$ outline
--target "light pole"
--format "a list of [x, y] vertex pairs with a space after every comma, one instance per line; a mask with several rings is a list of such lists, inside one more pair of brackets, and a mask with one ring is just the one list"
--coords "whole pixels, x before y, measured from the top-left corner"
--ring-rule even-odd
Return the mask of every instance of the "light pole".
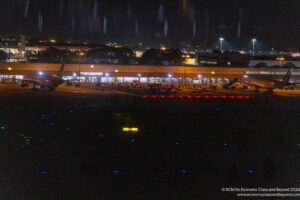
[[252, 54], [253, 52], [253, 58], [255, 55], [255, 42], [257, 41], [254, 37], [252, 40], [253, 49]]
[[107, 84], [108, 82], [109, 73], [106, 73], [105, 75], [107, 80]]
[[168, 74], [169, 80], [170, 78], [170, 84], [172, 81], [172, 74]]
[[201, 83], [201, 77], [202, 77], [199, 73], [198, 77], [199, 81], [199, 86]]
[[137, 74], [139, 78], [138, 79], [139, 84], [142, 83], [140, 82], [141, 74], [141, 73], [139, 73]]
[[79, 87], [81, 83], [81, 56], [84, 56], [86, 54], [84, 52], [80, 52], [79, 54], [78, 52], [79, 60]]
[[286, 60], [285, 59], [284, 57], [277, 57], [276, 60], [278, 60], [280, 63], [280, 71], [281, 73], [282, 62]]
[[219, 38], [220, 44], [220, 51], [223, 52], [223, 44], [224, 38], [220, 37], [222, 38]]

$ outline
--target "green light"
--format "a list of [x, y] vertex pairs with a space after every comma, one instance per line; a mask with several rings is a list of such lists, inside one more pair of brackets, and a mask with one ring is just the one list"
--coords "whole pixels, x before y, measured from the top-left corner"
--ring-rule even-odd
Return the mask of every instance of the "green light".
[[29, 142], [24, 142], [27, 144], [29, 144]]
[[5, 130], [6, 129], [5, 126], [2, 125], [0, 128], [1, 130]]
[[31, 141], [29, 140], [31, 139], [26, 139], [27, 142]]
[[23, 133], [19, 135], [23, 137], [25, 135]]

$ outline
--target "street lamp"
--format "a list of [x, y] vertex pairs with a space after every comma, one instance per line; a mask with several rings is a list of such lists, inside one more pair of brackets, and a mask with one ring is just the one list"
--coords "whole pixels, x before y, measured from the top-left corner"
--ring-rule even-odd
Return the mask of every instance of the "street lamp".
[[107, 84], [108, 82], [109, 73], [106, 73], [105, 75], [107, 80]]
[[85, 55], [85, 53], [84, 52], [80, 52], [79, 54], [78, 52], [79, 60], [79, 85], [80, 87], [81, 79], [81, 67], [80, 69], [81, 65], [81, 57]]
[[285, 58], [283, 57], [277, 57], [276, 60], [278, 60], [280, 63], [280, 70], [281, 72], [282, 62], [285, 61]]
[[220, 44], [220, 51], [223, 52], [223, 47], [222, 49], [223, 45], [224, 38], [220, 37], [222, 38], [219, 38]]
[[170, 78], [170, 84], [172, 79], [172, 74], [168, 74], [169, 80]]
[[140, 81], [141, 73], [139, 73], [137, 74], [139, 78], [138, 79], [140, 84]]
[[202, 77], [199, 73], [198, 77], [199, 81], [199, 86], [201, 83], [201, 79]]
[[257, 41], [254, 37], [252, 40], [253, 49], [252, 54], [253, 52], [253, 58], [255, 54], [255, 42]]

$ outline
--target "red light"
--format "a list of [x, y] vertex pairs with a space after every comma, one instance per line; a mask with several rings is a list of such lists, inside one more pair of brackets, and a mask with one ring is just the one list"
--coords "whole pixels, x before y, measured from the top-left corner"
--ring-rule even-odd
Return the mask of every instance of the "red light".
[[192, 98], [192, 96], [188, 95], [187, 94], [187, 98]]
[[244, 96], [244, 98], [249, 99], [251, 97], [248, 96]]
[[229, 96], [229, 98], [234, 99], [234, 96]]
[[195, 96], [195, 98], [200, 99], [198, 98], [202, 98], [199, 96]]
[[237, 98], [242, 99], [242, 96], [237, 96]]
[[204, 96], [204, 98], [208, 99], [210, 97], [208, 96]]
[[165, 96], [164, 95], [160, 95], [160, 98], [165, 98]]
[[183, 96], [181, 95], [179, 95], [178, 98], [183, 98]]
[[144, 94], [143, 98], [147, 98], [149, 96], [145, 95]]
[[217, 99], [219, 97], [216, 96], [212, 96], [212, 98]]
[[222, 99], [226, 99], [228, 97], [224, 96], [221, 96]]
[[154, 98], [158, 97], [155, 95], [150, 96], [153, 98]]
[[169, 95], [168, 98], [174, 98], [174, 96], [173, 95]]

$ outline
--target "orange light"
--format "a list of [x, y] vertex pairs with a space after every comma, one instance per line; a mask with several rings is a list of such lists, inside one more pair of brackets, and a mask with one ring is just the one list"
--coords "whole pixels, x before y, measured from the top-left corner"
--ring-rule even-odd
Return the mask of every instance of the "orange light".
[[86, 54], [83, 52], [78, 53], [79, 56], [84, 56]]
[[9, 67], [7, 68], [9, 72], [10, 71], [12, 70], [12, 67]]
[[213, 76], [216, 72], [215, 71], [211, 71], [211, 73]]
[[277, 57], [276, 60], [281, 61], [285, 61], [285, 58], [283, 57]]
[[56, 43], [56, 40], [52, 39], [49, 41], [52, 43]]

